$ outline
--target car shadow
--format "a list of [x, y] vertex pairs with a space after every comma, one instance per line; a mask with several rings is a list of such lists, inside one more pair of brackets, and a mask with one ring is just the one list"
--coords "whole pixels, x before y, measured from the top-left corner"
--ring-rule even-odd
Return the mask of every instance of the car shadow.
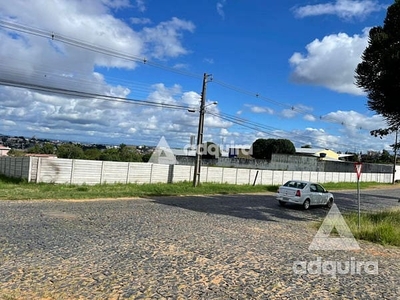
[[273, 195], [256, 195], [252, 194], [246, 195], [240, 195], [223, 195], [201, 196], [169, 197], [152, 197], [152, 201], [159, 204], [177, 207], [202, 213], [224, 215], [246, 219], [250, 219], [273, 222], [278, 222], [283, 220], [288, 221], [316, 221], [326, 216], [328, 209], [324, 207], [316, 206], [310, 207], [310, 209], [306, 210], [299, 206], [289, 204], [285, 207], [281, 207]]

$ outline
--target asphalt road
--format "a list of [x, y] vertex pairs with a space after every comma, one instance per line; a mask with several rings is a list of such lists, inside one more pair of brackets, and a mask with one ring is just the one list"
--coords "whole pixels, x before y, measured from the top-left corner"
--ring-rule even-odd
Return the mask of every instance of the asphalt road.
[[[325, 218], [328, 210], [322, 207], [314, 207], [307, 211], [295, 206], [280, 207], [272, 194], [181, 197], [159, 197], [148, 199], [79, 201], [0, 201], [0, 299], [400, 299], [400, 248], [386, 247], [360, 241], [361, 251], [309, 251], [308, 248], [317, 230], [311, 223]], [[370, 190], [361, 192], [361, 207], [365, 210], [378, 210], [390, 207], [399, 207], [400, 189]], [[340, 211], [357, 209], [357, 191], [334, 193]], [[318, 263], [338, 263], [351, 265], [349, 269], [341, 275], [328, 268], [318, 270]], [[358, 264], [372, 262], [378, 266], [371, 275]], [[304, 263], [306, 269], [301, 270], [295, 269], [297, 261]], [[312, 264], [317, 264], [316, 269], [307, 269]]]
[[[400, 207], [400, 188], [389, 188], [387, 189], [383, 189], [361, 190], [360, 193], [361, 210], [368, 211], [373, 211], [395, 207]], [[335, 195], [337, 205], [344, 210], [358, 210], [358, 199], [357, 190], [353, 190], [355, 191], [334, 192], [334, 197]]]

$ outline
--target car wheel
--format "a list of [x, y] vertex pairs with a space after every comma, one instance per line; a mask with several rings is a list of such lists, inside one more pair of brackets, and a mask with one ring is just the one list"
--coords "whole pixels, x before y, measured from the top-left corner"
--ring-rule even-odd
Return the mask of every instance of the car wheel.
[[279, 205], [281, 206], [285, 206], [286, 204], [286, 202], [279, 200]]
[[306, 200], [305, 200], [303, 204], [303, 208], [306, 210], [309, 209], [310, 205], [310, 200], [308, 199]]
[[331, 199], [333, 198], [329, 199], [326, 205], [327, 208], [331, 208], [333, 204], [333, 199]]

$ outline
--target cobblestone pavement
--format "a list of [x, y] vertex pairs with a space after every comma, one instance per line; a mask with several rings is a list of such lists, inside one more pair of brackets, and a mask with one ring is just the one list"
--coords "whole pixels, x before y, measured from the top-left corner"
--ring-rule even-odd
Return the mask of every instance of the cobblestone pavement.
[[[279, 207], [272, 194], [259, 195], [177, 197], [143, 199], [87, 201], [0, 201], [0, 299], [400, 299], [400, 249], [380, 246], [360, 241], [361, 251], [309, 251], [308, 247], [317, 231], [311, 222], [323, 219], [329, 210], [319, 207], [304, 211], [296, 207]], [[398, 206], [398, 190], [363, 192], [362, 199], [364, 209], [378, 209], [383, 207]], [[339, 209], [351, 209], [356, 207], [356, 193], [337, 193], [337, 202]], [[341, 274], [333, 271], [334, 261], [350, 267]], [[296, 261], [304, 262], [303, 268], [294, 267]], [[363, 269], [362, 262], [369, 264], [369, 268]]]

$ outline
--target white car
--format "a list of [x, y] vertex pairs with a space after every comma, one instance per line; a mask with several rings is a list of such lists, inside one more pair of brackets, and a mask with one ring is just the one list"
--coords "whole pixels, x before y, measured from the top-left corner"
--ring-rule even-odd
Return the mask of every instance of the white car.
[[334, 198], [332, 194], [326, 190], [323, 186], [317, 183], [307, 181], [297, 180], [290, 180], [283, 185], [279, 187], [278, 192], [276, 198], [281, 206], [285, 206], [288, 202], [289, 203], [295, 204], [303, 206], [304, 209], [308, 209], [312, 205], [324, 205], [330, 208], [334, 202]]

